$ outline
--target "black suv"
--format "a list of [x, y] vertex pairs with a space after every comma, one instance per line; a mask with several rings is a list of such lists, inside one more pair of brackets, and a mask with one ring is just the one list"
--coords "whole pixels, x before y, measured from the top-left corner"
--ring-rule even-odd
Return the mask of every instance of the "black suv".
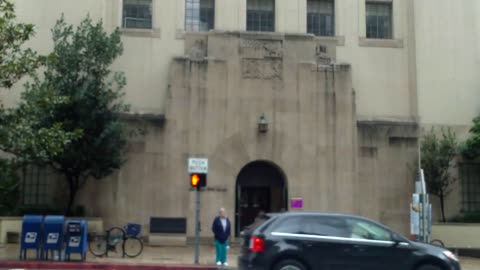
[[242, 232], [244, 239], [241, 254], [238, 259], [239, 270], [402, 270], [460, 270], [460, 265], [456, 256], [449, 251], [439, 247], [410, 241], [384, 226], [370, 220], [356, 216], [335, 214], [294, 212], [267, 216], [263, 222], [257, 222], [255, 226]]

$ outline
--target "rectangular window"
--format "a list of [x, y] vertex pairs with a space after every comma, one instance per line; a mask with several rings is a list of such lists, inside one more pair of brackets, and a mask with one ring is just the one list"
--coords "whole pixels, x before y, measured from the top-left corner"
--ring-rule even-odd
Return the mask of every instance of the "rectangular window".
[[215, 7], [215, 0], [186, 0], [185, 26], [185, 31], [190, 32], [206, 32], [214, 29]]
[[123, 9], [122, 26], [123, 28], [146, 29], [152, 29], [152, 0], [123, 0]]
[[478, 212], [480, 211], [480, 181], [477, 180], [480, 178], [480, 164], [470, 163], [464, 163], [460, 165], [460, 175], [462, 191], [462, 208], [465, 213]]
[[386, 2], [384, 3], [380, 2], [366, 2], [366, 30], [367, 38], [378, 39], [393, 39], [392, 28], [393, 23], [392, 16], [392, 2]]
[[319, 36], [334, 36], [335, 31], [334, 30], [334, 0], [308, 0], [307, 5], [307, 32], [314, 35]]
[[28, 206], [45, 206], [50, 204], [49, 185], [50, 178], [53, 176], [53, 172], [52, 172], [46, 168], [35, 166], [29, 166], [24, 170], [23, 201], [23, 205]]
[[247, 31], [251, 31], [274, 32], [275, 30], [275, 7], [274, 0], [247, 0]]

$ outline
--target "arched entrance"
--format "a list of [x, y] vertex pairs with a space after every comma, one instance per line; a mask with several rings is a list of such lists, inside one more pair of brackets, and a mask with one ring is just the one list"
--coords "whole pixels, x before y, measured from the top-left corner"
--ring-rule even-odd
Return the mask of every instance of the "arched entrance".
[[238, 175], [236, 185], [236, 214], [235, 231], [237, 236], [244, 227], [252, 224], [255, 218], [260, 211], [271, 212], [279, 212], [288, 208], [287, 201], [287, 180], [285, 175], [281, 168], [272, 162], [266, 161], [254, 161], [244, 166]]

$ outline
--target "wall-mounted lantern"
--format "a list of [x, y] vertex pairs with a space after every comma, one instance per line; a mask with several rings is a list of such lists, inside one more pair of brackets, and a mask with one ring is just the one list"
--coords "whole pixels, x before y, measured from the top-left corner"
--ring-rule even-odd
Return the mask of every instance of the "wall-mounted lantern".
[[259, 120], [258, 125], [258, 129], [259, 133], [266, 133], [268, 130], [268, 122], [264, 114], [263, 113]]

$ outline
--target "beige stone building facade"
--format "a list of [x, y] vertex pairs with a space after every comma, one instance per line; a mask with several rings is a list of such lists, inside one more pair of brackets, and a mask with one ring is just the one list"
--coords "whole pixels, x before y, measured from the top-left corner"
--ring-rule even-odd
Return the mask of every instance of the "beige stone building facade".
[[[423, 130], [435, 126], [452, 127], [461, 137], [465, 137], [472, 118], [480, 113], [480, 80], [477, 75], [480, 68], [480, 17], [480, 2], [471, 0], [192, 0], [15, 0], [19, 20], [36, 24], [37, 34], [30, 45], [42, 53], [52, 49], [49, 30], [62, 12], [70, 23], [77, 23], [88, 14], [95, 19], [102, 19], [107, 29], [121, 28], [124, 54], [112, 67], [127, 73], [126, 101], [132, 105], [133, 125], [139, 119], [148, 120], [148, 134], [131, 141], [127, 164], [113, 176], [86, 186], [77, 203], [86, 207], [87, 215], [103, 217], [109, 225], [136, 222], [148, 225], [150, 217], [183, 217], [187, 219], [188, 234], [192, 236], [194, 227], [194, 192], [190, 189], [187, 168], [187, 157], [209, 157], [208, 187], [202, 194], [202, 227], [207, 228], [217, 209], [223, 206], [228, 210], [237, 231], [250, 222], [259, 210], [278, 211], [290, 208], [291, 199], [303, 200], [303, 211], [334, 211], [365, 215], [405, 233], [409, 230], [409, 205], [415, 177], [411, 170], [417, 162], [418, 139]], [[450, 200], [448, 214], [453, 215], [464, 207], [460, 185]], [[1, 93], [4, 104], [14, 105], [21, 88], [19, 83], [16, 90]], [[258, 123], [262, 115], [268, 120], [268, 132], [259, 132]], [[208, 237], [210, 231], [204, 228], [202, 234]]]

